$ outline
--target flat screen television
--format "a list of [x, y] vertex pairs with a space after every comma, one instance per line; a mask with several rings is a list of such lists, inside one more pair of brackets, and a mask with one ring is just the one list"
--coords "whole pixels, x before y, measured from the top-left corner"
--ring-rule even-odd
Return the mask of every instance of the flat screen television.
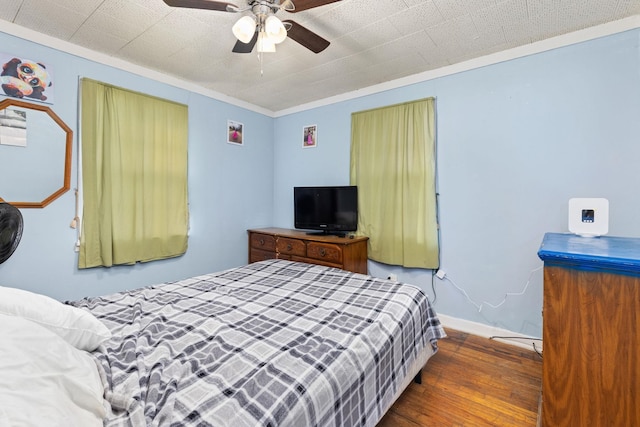
[[357, 230], [358, 214], [358, 195], [356, 186], [326, 186], [322, 187], [294, 187], [294, 225], [296, 229], [313, 230], [319, 230], [323, 234], [332, 234], [343, 235], [349, 232]]

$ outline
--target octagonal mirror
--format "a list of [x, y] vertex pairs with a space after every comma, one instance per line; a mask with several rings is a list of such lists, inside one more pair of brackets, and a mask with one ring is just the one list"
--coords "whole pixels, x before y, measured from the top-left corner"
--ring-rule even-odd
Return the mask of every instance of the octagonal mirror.
[[25, 102], [18, 99], [10, 98], [0, 101], [0, 201], [4, 201], [20, 208], [43, 208], [70, 189], [70, 184], [73, 131], [47, 106]]

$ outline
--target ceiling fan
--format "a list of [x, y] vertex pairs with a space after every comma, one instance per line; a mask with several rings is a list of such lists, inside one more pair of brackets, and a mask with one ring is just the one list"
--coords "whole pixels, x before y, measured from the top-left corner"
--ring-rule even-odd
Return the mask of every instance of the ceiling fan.
[[256, 45], [258, 53], [269, 52], [275, 52], [275, 45], [282, 42], [288, 37], [315, 53], [320, 53], [329, 46], [330, 42], [317, 34], [292, 20], [286, 20], [282, 21], [275, 16], [278, 11], [283, 10], [294, 13], [336, 2], [342, 0], [295, 0], [295, 5], [293, 0], [246, 0], [247, 6], [242, 8], [227, 2], [211, 0], [163, 0], [168, 6], [210, 10], [235, 13], [251, 12], [238, 20], [231, 29], [238, 40], [232, 49], [234, 53], [250, 53]]

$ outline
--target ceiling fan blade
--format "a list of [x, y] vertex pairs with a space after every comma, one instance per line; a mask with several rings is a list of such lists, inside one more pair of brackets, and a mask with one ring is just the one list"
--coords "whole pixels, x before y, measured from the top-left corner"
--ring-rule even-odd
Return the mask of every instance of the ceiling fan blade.
[[288, 37], [315, 53], [319, 53], [327, 48], [330, 44], [330, 42], [310, 30], [295, 22], [290, 20], [283, 20], [282, 22], [291, 25], [287, 32]]
[[225, 2], [210, 0], [163, 0], [168, 6], [175, 7], [191, 8], [200, 9], [219, 11], [232, 11], [238, 7], [233, 4]]
[[257, 41], [258, 36], [258, 32], [256, 30], [253, 37], [248, 43], [244, 43], [239, 40], [238, 39], [232, 50], [235, 53], [250, 53], [253, 49]]
[[291, 10], [290, 12], [294, 13], [310, 9], [328, 4], [337, 2], [342, 0], [293, 0], [294, 5], [296, 10]]

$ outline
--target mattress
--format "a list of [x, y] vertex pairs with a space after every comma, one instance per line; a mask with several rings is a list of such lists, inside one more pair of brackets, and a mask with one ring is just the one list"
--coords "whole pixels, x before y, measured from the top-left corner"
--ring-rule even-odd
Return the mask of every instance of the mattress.
[[94, 352], [105, 384], [105, 396], [112, 407], [104, 426], [271, 426], [314, 427], [375, 426], [415, 373], [437, 349], [437, 340], [446, 336], [425, 294], [417, 287], [317, 265], [280, 260], [268, 260], [219, 272], [105, 296], [86, 298], [70, 304], [89, 310], [112, 331], [113, 336]]

